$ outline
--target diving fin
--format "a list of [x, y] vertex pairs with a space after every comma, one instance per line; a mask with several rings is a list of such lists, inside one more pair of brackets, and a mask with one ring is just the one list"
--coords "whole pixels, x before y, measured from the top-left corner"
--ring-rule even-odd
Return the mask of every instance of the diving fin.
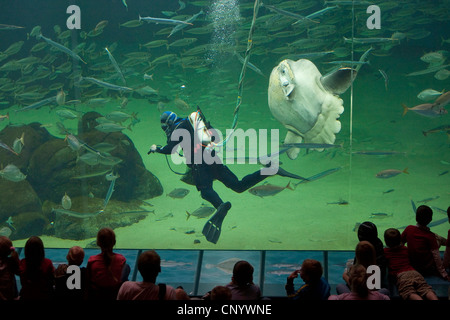
[[222, 223], [227, 213], [231, 207], [231, 202], [226, 202], [221, 204], [218, 208], [216, 212], [207, 222], [204, 227], [202, 232], [208, 241], [216, 244], [220, 236]]

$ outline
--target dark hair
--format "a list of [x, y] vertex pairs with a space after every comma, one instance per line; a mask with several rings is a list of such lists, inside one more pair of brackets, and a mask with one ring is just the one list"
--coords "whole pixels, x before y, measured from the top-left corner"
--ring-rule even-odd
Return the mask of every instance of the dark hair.
[[253, 283], [253, 275], [254, 269], [250, 263], [246, 261], [242, 260], [235, 263], [233, 270], [233, 279], [235, 283], [239, 286], [245, 286]]
[[377, 228], [375, 224], [369, 221], [368, 221], [361, 223], [358, 229], [358, 239], [361, 241], [366, 240], [372, 243], [378, 236]]
[[429, 206], [425, 205], [420, 205], [416, 210], [416, 220], [419, 225], [425, 226], [429, 224], [432, 220], [433, 211], [432, 210]]
[[360, 241], [357, 245], [355, 249], [355, 258], [357, 263], [362, 265], [367, 268], [368, 266], [377, 264], [375, 247], [368, 241]]
[[211, 300], [230, 300], [232, 299], [232, 295], [231, 291], [228, 287], [218, 285], [220, 286], [216, 286], [211, 290], [210, 297]]
[[142, 252], [138, 259], [138, 269], [143, 278], [144, 282], [154, 281], [161, 270], [160, 265], [161, 261], [160, 257], [157, 252], [153, 250]]
[[44, 246], [42, 241], [39, 237], [35, 236], [31, 236], [27, 241], [24, 248], [25, 255], [26, 271], [27, 276], [31, 279], [37, 279], [41, 274], [41, 265], [45, 257], [45, 253]]
[[395, 247], [401, 244], [401, 235], [398, 229], [393, 228], [389, 228], [385, 230], [384, 235], [384, 239], [387, 247]]
[[316, 260], [312, 259], [305, 259], [302, 264], [302, 270], [306, 275], [308, 279], [308, 282], [312, 282], [316, 281], [320, 279], [323, 273], [323, 269], [320, 262]]
[[8, 237], [4, 236], [0, 236], [0, 258], [6, 258], [11, 252], [12, 243], [10, 239]]
[[103, 228], [98, 231], [97, 236], [97, 245], [101, 248], [104, 260], [106, 266], [109, 266], [111, 262], [113, 255], [113, 254], [112, 250], [116, 242], [116, 239], [114, 231], [110, 228]]

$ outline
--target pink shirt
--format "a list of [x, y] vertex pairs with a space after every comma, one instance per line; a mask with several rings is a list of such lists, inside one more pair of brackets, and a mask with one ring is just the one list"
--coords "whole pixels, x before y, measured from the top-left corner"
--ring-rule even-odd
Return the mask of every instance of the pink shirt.
[[[159, 300], [158, 293], [159, 295], [159, 286], [153, 283], [147, 282], [141, 282], [127, 281], [122, 284], [119, 290], [117, 297], [117, 300]], [[176, 293], [174, 288], [170, 286], [166, 285], [166, 289], [165, 300], [176, 300]]]
[[369, 291], [369, 293], [367, 297], [363, 298], [352, 292], [348, 293], [344, 293], [339, 295], [332, 295], [327, 299], [330, 300], [390, 300], [390, 298], [386, 295], [382, 294], [377, 291]]

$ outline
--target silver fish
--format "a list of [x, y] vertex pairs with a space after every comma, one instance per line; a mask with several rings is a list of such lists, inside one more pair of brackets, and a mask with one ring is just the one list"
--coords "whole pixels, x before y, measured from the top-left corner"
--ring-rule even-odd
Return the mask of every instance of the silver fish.
[[376, 175], [377, 178], [382, 178], [384, 179], [393, 177], [399, 175], [400, 173], [404, 173], [409, 174], [408, 169], [408, 168], [403, 169], [405, 170], [389, 169], [381, 171], [378, 173]]
[[106, 133], [117, 132], [121, 131], [125, 129], [130, 129], [130, 126], [126, 127], [123, 126], [115, 123], [110, 122], [108, 123], [102, 123], [96, 126], [95, 128], [100, 131]]
[[26, 179], [26, 175], [23, 174], [18, 167], [13, 164], [8, 164], [4, 169], [0, 170], [0, 176], [7, 180], [15, 182], [19, 182], [25, 179]]
[[187, 210], [186, 212], [187, 216], [186, 220], [187, 220], [192, 216], [193, 216], [199, 219], [208, 217], [209, 216], [216, 210], [214, 207], [208, 206], [203, 206], [190, 213]]
[[85, 80], [98, 85], [105, 88], [122, 92], [131, 92], [134, 90], [133, 89], [128, 87], [115, 85], [107, 82], [90, 77], [80, 77], [80, 81], [81, 81]]
[[108, 49], [106, 46], [105, 49], [112, 64], [117, 72], [121, 78], [122, 81], [124, 85], [126, 85], [126, 81], [122, 72], [117, 62], [114, 57]]
[[24, 144], [24, 135], [25, 133], [23, 132], [20, 138], [16, 138], [13, 143], [13, 150], [18, 154], [20, 154], [23, 148]]
[[185, 197], [190, 191], [188, 189], [180, 188], [176, 188], [170, 192], [167, 196], [171, 196], [169, 197], [180, 199]]
[[146, 21], [147, 23], [166, 24], [180, 24], [193, 25], [193, 24], [188, 22], [179, 20], [163, 18], [149, 17], [151, 16], [145, 17], [141, 17], [139, 14], [139, 21]]
[[[172, 36], [172, 35], [188, 26], [188, 24], [178, 24], [178, 25], [174, 27], [168, 37]], [[204, 13], [202, 9], [201, 11], [191, 17], [184, 22], [190, 23], [194, 22], [197, 18], [200, 15]]]
[[294, 189], [290, 186], [290, 182], [284, 187], [277, 186], [270, 184], [266, 184], [259, 186], [254, 187], [249, 190], [250, 193], [257, 196], [262, 197], [269, 196], [273, 196], [277, 194], [285, 189], [289, 189], [292, 190]]
[[41, 34], [40, 34], [36, 36], [37, 40], [42, 39], [52, 46], [61, 51], [67, 54], [73, 58], [82, 62], [85, 64], [87, 64], [80, 56], [68, 48], [46, 37]]
[[54, 97], [47, 98], [37, 102], [31, 105], [23, 107], [23, 108], [14, 111], [17, 112], [15, 113], [19, 112], [31, 110], [36, 110], [42, 107], [43, 106], [51, 104], [55, 102], [56, 102], [56, 96], [52, 96]]
[[103, 210], [105, 209], [111, 197], [113, 192], [114, 192], [114, 188], [116, 180], [117, 179], [112, 179], [107, 193], [103, 204]]

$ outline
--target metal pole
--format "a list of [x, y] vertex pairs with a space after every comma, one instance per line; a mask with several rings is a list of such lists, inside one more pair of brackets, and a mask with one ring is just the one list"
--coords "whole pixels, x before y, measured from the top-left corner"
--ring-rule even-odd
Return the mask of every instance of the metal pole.
[[197, 261], [196, 273], [195, 274], [194, 284], [193, 295], [198, 295], [198, 291], [201, 273], [202, 265], [203, 261], [203, 257], [204, 251], [200, 249]]

